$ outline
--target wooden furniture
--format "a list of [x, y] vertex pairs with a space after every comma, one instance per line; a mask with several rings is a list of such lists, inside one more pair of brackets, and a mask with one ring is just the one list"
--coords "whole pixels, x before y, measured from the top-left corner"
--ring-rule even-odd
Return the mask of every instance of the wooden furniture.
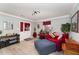
[[16, 35], [6, 36], [1, 36], [0, 39], [0, 48], [2, 48], [13, 44], [18, 43], [20, 42], [19, 35], [20, 34], [14, 34]]
[[65, 55], [79, 55], [79, 43], [73, 40], [67, 40], [65, 44], [64, 42], [62, 45], [62, 50], [63, 50]]

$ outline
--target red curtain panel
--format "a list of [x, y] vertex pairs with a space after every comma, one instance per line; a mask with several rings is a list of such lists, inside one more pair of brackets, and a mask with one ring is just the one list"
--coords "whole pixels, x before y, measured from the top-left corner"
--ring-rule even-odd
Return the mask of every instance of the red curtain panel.
[[28, 23], [29, 28], [30, 27], [30, 23]]
[[27, 23], [25, 23], [25, 27], [27, 27]]
[[25, 23], [25, 27], [28, 27], [26, 26], [30, 27], [30, 23]]
[[45, 21], [44, 20], [43, 25], [51, 25], [51, 21]]
[[23, 23], [23, 22], [20, 22], [20, 32], [23, 32], [23, 26], [24, 28]]

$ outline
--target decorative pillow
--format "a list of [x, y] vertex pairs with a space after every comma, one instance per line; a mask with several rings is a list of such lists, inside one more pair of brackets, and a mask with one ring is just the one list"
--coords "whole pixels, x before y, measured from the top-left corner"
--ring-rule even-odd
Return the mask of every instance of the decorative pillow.
[[57, 37], [53, 34], [51, 33], [50, 33], [49, 35], [53, 38]]
[[56, 36], [59, 36], [59, 33], [55, 32], [52, 33]]
[[61, 39], [63, 35], [59, 35], [58, 40], [60, 40]]

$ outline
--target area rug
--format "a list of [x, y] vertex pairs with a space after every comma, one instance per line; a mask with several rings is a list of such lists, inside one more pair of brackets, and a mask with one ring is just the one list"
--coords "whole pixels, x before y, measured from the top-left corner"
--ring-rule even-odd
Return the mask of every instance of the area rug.
[[33, 38], [32, 38], [27, 38], [23, 40], [28, 41], [33, 40]]

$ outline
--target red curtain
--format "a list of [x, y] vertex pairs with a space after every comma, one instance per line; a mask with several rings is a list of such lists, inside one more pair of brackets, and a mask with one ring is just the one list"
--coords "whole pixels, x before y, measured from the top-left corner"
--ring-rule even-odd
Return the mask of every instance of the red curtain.
[[27, 27], [27, 23], [25, 23], [25, 27]]
[[30, 23], [27, 23], [27, 26], [30, 27]]
[[26, 26], [30, 27], [30, 23], [25, 23], [25, 27], [28, 27]]
[[20, 32], [23, 32], [23, 22], [20, 22]]
[[51, 21], [45, 21], [44, 20], [43, 25], [51, 25]]

